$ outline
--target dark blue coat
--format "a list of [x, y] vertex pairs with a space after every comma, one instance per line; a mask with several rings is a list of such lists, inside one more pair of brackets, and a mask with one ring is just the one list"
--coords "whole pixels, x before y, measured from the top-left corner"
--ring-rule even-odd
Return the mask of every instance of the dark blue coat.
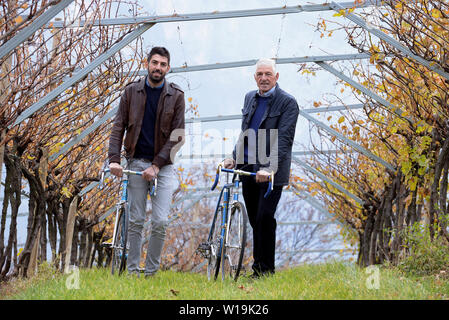
[[[292, 149], [299, 110], [298, 105], [294, 97], [284, 91], [276, 84], [275, 91], [268, 101], [268, 105], [259, 126], [259, 134], [263, 134], [265, 128], [266, 144], [266, 153], [259, 152], [258, 148], [262, 146], [259, 139], [256, 152], [256, 166], [255, 170], [264, 169], [270, 172], [275, 171], [275, 185], [287, 185], [289, 181], [291, 163]], [[242, 132], [233, 153], [233, 157], [237, 162], [238, 169], [243, 162], [243, 154], [244, 150], [243, 145], [244, 138], [248, 135], [248, 130], [252, 116], [257, 107], [257, 89], [246, 94], [242, 111]], [[278, 129], [271, 131], [271, 139], [269, 129]], [[258, 155], [262, 153], [262, 158]]]

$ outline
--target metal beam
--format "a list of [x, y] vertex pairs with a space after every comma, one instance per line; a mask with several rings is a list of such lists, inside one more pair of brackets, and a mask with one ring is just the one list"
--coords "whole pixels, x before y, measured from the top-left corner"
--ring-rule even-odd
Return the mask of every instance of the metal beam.
[[[220, 154], [215, 154], [207, 155], [199, 154], [181, 155], [177, 158], [180, 159], [212, 159], [219, 158], [223, 159], [232, 157], [232, 154], [228, 154], [222, 153]], [[293, 150], [292, 155], [299, 156], [304, 156], [320, 154], [330, 154], [347, 153], [351, 153], [351, 151], [345, 152], [346, 151], [336, 150], [330, 150], [314, 151], [310, 151], [304, 150], [306, 151], [294, 151]]]
[[[277, 221], [277, 226], [289, 226], [310, 225], [330, 225], [335, 224], [337, 223], [331, 220], [305, 220], [303, 221], [281, 222]], [[188, 221], [190, 222], [182, 221], [184, 222], [174, 223], [170, 224], [170, 227], [185, 226], [187, 226], [191, 228], [210, 228], [210, 224], [200, 222]]]
[[[242, 120], [242, 114], [236, 114], [234, 115], [223, 115], [207, 117], [195, 118], [190, 118], [185, 120], [186, 124], [190, 123], [203, 122], [226, 121], [231, 120]], [[332, 106], [315, 108], [303, 109], [302, 111], [308, 113], [333, 112], [334, 111], [344, 111], [349, 109], [353, 110], [354, 109], [359, 109], [363, 108], [364, 104], [352, 104], [354, 105], [340, 106]]]
[[408, 117], [403, 117], [403, 111], [399, 108], [395, 106], [383, 98], [379, 96], [350, 78], [343, 73], [334, 68], [328, 64], [324, 62], [314, 62], [324, 69], [329, 72], [348, 83], [355, 88], [359, 90], [376, 101], [389, 109], [397, 115], [402, 118], [407, 120], [412, 123], [414, 122]]
[[300, 254], [313, 253], [342, 253], [346, 251], [353, 251], [356, 249], [347, 248], [343, 248], [341, 249], [317, 249], [293, 250], [281, 250], [276, 252], [279, 254], [297, 254], [302, 253]]
[[57, 157], [65, 153], [76, 144], [83, 140], [86, 136], [94, 131], [104, 123], [108, 120], [114, 116], [118, 109], [118, 107], [114, 107], [106, 114], [100, 119], [84, 130], [81, 133], [71, 140], [66, 144], [56, 153], [51, 155], [49, 158], [50, 162], [58, 158]]
[[[323, 129], [327, 131], [341, 140], [346, 144], [352, 147], [356, 150], [367, 156], [369, 158], [384, 165], [389, 169], [394, 171], [394, 168], [383, 160], [362, 147], [354, 142], [348, 139], [338, 132], [321, 122], [312, 117], [306, 112], [300, 109], [300, 114], [307, 119]], [[180, 159], [187, 159], [213, 157], [220, 157], [224, 158], [228, 155], [224, 154], [219, 154], [217, 155], [209, 155], [205, 156], [201, 155], [195, 155], [181, 156]], [[80, 196], [88, 192], [94, 188], [99, 182], [92, 182], [80, 192]], [[303, 151], [300, 153], [304, 153], [307, 151]], [[295, 152], [292, 153], [295, 155]]]
[[298, 111], [300, 115], [326, 131], [340, 140], [345, 144], [350, 146], [356, 150], [363, 154], [369, 158], [381, 164], [390, 170], [395, 171], [394, 167], [382, 159], [353, 141], [347, 138], [342, 134], [335, 130], [331, 128], [322, 122], [314, 118], [301, 110]]
[[360, 205], [361, 205], [365, 204], [363, 200], [357, 196], [353, 194], [337, 183], [333, 181], [325, 175], [309, 165], [294, 156], [292, 156], [293, 161], [298, 164], [308, 171], [319, 177], [319, 178], [328, 183], [355, 201]]
[[[65, 153], [77, 143], [81, 141], [89, 134], [96, 130], [101, 125], [114, 116], [119, 107], [115, 107], [99, 120], [87, 128], [61, 148], [57, 153], [50, 156], [49, 159], [51, 161], [55, 160], [57, 157]], [[218, 121], [241, 120], [242, 116], [240, 113], [236, 115], [214, 116], [210, 117], [194, 118], [186, 119], [185, 122], [187, 124], [199, 122], [213, 122]], [[354, 105], [326, 107], [306, 109], [302, 110], [307, 113], [315, 113], [324, 112], [341, 111], [351, 109], [358, 109], [363, 108], [363, 104], [354, 104]], [[190, 155], [180, 156], [180, 159], [189, 159], [212, 158], [229, 156], [225, 154], [217, 154], [213, 155]], [[329, 151], [301, 151], [295, 155], [306, 155], [316, 153], [329, 153]], [[338, 150], [330, 150], [334, 153], [338, 153]]]
[[[365, 53], [355, 53], [353, 54], [344, 54], [334, 55], [314, 56], [296, 57], [284, 58], [273, 58], [277, 64], [293, 64], [326, 61], [356, 60], [361, 59], [369, 59], [371, 54]], [[193, 66], [174, 67], [170, 69], [169, 74], [174, 73], [179, 73], [203, 71], [223, 69], [253, 66], [257, 63], [257, 59], [252, 59], [250, 60], [234, 61], [230, 62], [206, 64]], [[149, 72], [146, 70], [137, 70], [139, 71], [125, 72], [118, 74], [123, 77], [136, 74], [139, 76], [146, 76]], [[76, 72], [80, 69], [75, 69], [74, 72]]]
[[[295, 194], [297, 196], [301, 199], [306, 201], [317, 210], [322, 213], [332, 221], [334, 220], [332, 214], [329, 213], [327, 209], [322, 206], [313, 196], [306, 191], [304, 190], [299, 190], [297, 184], [293, 183], [291, 184], [295, 191], [292, 190]], [[337, 221], [333, 221], [335, 223], [342, 224]]]
[[37, 102], [22, 112], [13, 124], [8, 126], [9, 130], [13, 126], [17, 125], [45, 106], [63, 92], [67, 89], [83, 79], [93, 70], [99, 66], [108, 59], [153, 26], [155, 24], [143, 24], [129, 34], [109, 49], [109, 50], [102, 54], [84, 68], [65, 81], [59, 86]]
[[[288, 6], [280, 7], [244, 10], [222, 11], [223, 12], [217, 11], [206, 13], [198, 13], [180, 14], [153, 16], [148, 16], [125, 18], [102, 19], [87, 23], [97, 26], [126, 25], [132, 24], [151, 23], [182, 22], [205, 20], [223, 19], [230, 18], [237, 18], [274, 15], [299, 13], [306, 12], [316, 12], [333, 10], [329, 3], [325, 3], [321, 4]], [[370, 3], [357, 4], [353, 1], [338, 3], [345, 8], [363, 8], [375, 5], [380, 5], [382, 4], [380, 0], [376, 1], [375, 0]], [[58, 28], [65, 27], [63, 22], [54, 21], [51, 27]], [[75, 27], [83, 27], [86, 21], [82, 20]]]
[[[360, 59], [369, 59], [371, 54], [363, 53], [357, 53], [355, 54], [345, 54], [335, 55], [315, 56], [295, 57], [287, 58], [275, 58], [276, 64], [292, 64], [325, 61], [355, 60]], [[171, 70], [170, 73], [174, 73], [191, 72], [212, 70], [253, 66], [257, 63], [257, 59], [252, 59], [250, 60], [236, 61], [232, 62], [222, 63], [207, 64], [195, 66], [176, 67]], [[147, 70], [140, 70], [137, 74], [141, 76], [146, 76], [148, 72]]]
[[[316, 56], [287, 58], [277, 59], [283, 63], [290, 63], [326, 61], [332, 61], [354, 59], [365, 59], [369, 58], [369, 54], [344, 54], [340, 55]], [[249, 65], [253, 65], [257, 62], [256, 58], [252, 60], [214, 64], [201, 65], [184, 68], [172, 68], [172, 73], [177, 73], [181, 72], [207, 70], [212, 70], [224, 68], [231, 68]], [[95, 130], [103, 123], [114, 116], [114, 112], [109, 111], [100, 121], [102, 123], [95, 123], [83, 131], [80, 135], [73, 139], [61, 148], [59, 152], [50, 157], [50, 161], [52, 161], [62, 154], [66, 152], [77, 143], [81, 141], [85, 136]], [[363, 108], [363, 104], [352, 104], [354, 105], [340, 106], [332, 106], [316, 108], [305, 109], [304, 112], [311, 113], [338, 111]], [[242, 118], [241, 114], [230, 115], [206, 117], [194, 119], [186, 119], [186, 124], [197, 122], [210, 122], [217, 121], [238, 120]], [[148, 71], [140, 71], [142, 75], [146, 75]], [[117, 111], [117, 108], [112, 109]], [[80, 71], [79, 69], [76, 74]]]
[[[415, 54], [410, 50], [399, 42], [382, 31], [373, 27], [374, 26], [367, 24], [363, 19], [352, 13], [346, 12], [344, 15], [344, 17], [350, 20], [369, 32], [369, 33], [373, 34], [382, 40], [383, 40], [407, 56], [413, 59], [419, 63], [425, 66], [430, 70], [435, 72], [441, 76], [449, 80], [449, 73], [445, 72], [440, 65], [434, 62], [430, 62]], [[341, 10], [345, 10], [346, 8], [335, 2], [332, 2], [329, 6], [338, 12]]]
[[29, 26], [23, 29], [12, 38], [0, 47], [0, 59], [1, 59], [8, 54], [18, 46], [26, 40], [39, 29], [51, 20], [55, 16], [61, 11], [74, 1], [72, 0], [61, 0], [58, 4], [54, 5], [49, 9], [41, 15], [34, 20]]

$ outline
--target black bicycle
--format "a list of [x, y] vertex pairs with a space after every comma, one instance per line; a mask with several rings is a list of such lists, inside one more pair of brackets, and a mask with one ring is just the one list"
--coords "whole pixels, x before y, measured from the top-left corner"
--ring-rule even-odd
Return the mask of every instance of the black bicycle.
[[[215, 182], [210, 190], [214, 190], [218, 183], [221, 172], [227, 172], [227, 182], [223, 187], [220, 193], [211, 226], [207, 241], [198, 246], [198, 250], [208, 261], [207, 272], [208, 279], [217, 280], [221, 264], [223, 282], [227, 273], [235, 282], [238, 279], [242, 266], [246, 244], [248, 219], [246, 209], [244, 204], [238, 200], [240, 180], [240, 175], [249, 176], [255, 176], [256, 173], [240, 170], [223, 168], [223, 162], [218, 165]], [[269, 195], [273, 188], [274, 175], [273, 172], [270, 176], [268, 187], [265, 197]], [[229, 173], [234, 174], [233, 182], [229, 184]]]

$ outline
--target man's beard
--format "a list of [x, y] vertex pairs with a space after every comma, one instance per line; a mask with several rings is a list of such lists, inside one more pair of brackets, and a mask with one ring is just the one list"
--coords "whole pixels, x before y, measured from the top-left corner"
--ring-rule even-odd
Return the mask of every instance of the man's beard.
[[163, 73], [156, 74], [156, 76], [155, 78], [154, 72], [149, 72], [148, 75], [151, 81], [152, 81], [156, 83], [162, 82], [164, 80], [165, 76]]

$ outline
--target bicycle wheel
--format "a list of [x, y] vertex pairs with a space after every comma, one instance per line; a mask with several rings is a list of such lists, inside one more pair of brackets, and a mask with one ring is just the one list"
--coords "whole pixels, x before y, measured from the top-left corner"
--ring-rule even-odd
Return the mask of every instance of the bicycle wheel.
[[245, 206], [240, 202], [235, 202], [232, 206], [230, 216], [228, 219], [227, 229], [225, 235], [224, 244], [222, 250], [222, 280], [224, 280], [227, 273], [235, 282], [238, 279], [242, 265], [246, 243], [246, 238], [247, 224], [248, 220]]
[[124, 206], [119, 211], [118, 220], [116, 226], [116, 235], [115, 240], [113, 244], [112, 251], [112, 262], [111, 273], [113, 274], [118, 273], [119, 275], [124, 271], [126, 267], [127, 251], [127, 211]]

